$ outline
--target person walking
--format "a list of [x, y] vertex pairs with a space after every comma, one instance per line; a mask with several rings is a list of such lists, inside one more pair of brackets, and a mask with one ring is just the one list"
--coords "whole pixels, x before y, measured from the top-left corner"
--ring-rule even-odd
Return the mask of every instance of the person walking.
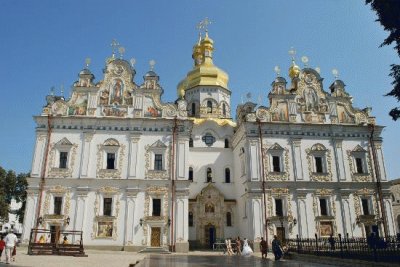
[[275, 257], [275, 260], [279, 260], [282, 256], [282, 252], [281, 245], [280, 241], [278, 240], [276, 235], [274, 235], [274, 238], [272, 242], [272, 250]]
[[18, 240], [16, 235], [10, 230], [4, 240], [5, 244], [6, 263], [6, 264], [10, 264], [12, 253], [16, 245]]
[[335, 242], [336, 244], [334, 237], [333, 239], [333, 235], [332, 233], [328, 239], [329, 245], [330, 243], [330, 248], [332, 251], [335, 250]]
[[3, 237], [1, 234], [0, 239], [0, 261], [1, 263], [1, 258], [3, 253], [2, 253], [5, 248], [5, 240], [4, 242]]
[[241, 241], [239, 235], [236, 240], [236, 253], [237, 255], [241, 255]]
[[266, 260], [267, 256], [268, 248], [267, 242], [262, 238], [264, 237], [261, 237], [260, 248], [260, 249], [262, 256], [263, 260], [265, 258]]
[[253, 252], [253, 251], [248, 243], [248, 241], [245, 237], [244, 241], [242, 253], [243, 256], [250, 256]]
[[225, 242], [226, 246], [226, 250], [228, 255], [230, 256], [234, 254], [233, 253], [231, 243], [231, 238], [227, 238]]

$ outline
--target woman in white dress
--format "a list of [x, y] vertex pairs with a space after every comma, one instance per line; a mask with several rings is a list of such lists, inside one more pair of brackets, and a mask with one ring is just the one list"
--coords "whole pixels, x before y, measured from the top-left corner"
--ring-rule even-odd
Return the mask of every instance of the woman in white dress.
[[253, 252], [251, 248], [248, 243], [247, 239], [244, 239], [244, 243], [242, 253], [243, 256], [250, 256]]

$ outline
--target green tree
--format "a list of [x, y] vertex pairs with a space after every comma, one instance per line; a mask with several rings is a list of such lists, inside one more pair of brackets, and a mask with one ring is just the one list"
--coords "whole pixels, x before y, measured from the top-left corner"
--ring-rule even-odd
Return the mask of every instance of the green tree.
[[[371, 4], [371, 8], [377, 13], [378, 17], [377, 21], [384, 27], [384, 30], [389, 32], [388, 36], [381, 45], [381, 47], [387, 45], [395, 44], [395, 49], [400, 57], [400, 0], [366, 0], [366, 4]], [[389, 75], [394, 79], [392, 83], [393, 89], [385, 96], [391, 96], [397, 99], [397, 101], [400, 101], [400, 65], [392, 64], [391, 67], [391, 71]], [[400, 107], [394, 107], [389, 113], [393, 120], [397, 121], [396, 120], [400, 118]]]
[[28, 173], [20, 173], [19, 175], [18, 173], [16, 184], [15, 191], [14, 195], [17, 202], [21, 202], [22, 204], [21, 208], [17, 211], [18, 219], [21, 224], [23, 222], [26, 204], [27, 192], [26, 192], [28, 185], [27, 179], [25, 179], [31, 175]]
[[0, 169], [0, 220], [2, 221], [6, 221], [8, 220], [8, 216], [9, 206], [6, 200], [5, 188], [6, 186], [6, 180], [7, 172], [1, 166]]

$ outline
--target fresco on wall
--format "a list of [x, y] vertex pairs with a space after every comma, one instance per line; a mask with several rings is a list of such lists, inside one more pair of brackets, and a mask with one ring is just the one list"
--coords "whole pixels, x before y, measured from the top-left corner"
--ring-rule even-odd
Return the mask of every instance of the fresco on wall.
[[113, 227], [113, 222], [98, 222], [98, 230], [97, 237], [112, 237]]
[[105, 106], [103, 105], [108, 105], [109, 101], [109, 92], [106, 88], [105, 90], [101, 91], [100, 95], [99, 104]]
[[111, 96], [110, 100], [110, 104], [114, 105], [122, 105], [123, 101], [123, 98], [124, 86], [123, 82], [119, 79], [115, 79], [111, 84], [110, 86]]
[[88, 98], [87, 94], [83, 93], [73, 93], [70, 103], [68, 111], [68, 115], [86, 115], [87, 104], [88, 102]]
[[353, 116], [342, 106], [338, 105], [337, 109], [338, 111], [338, 118], [340, 123], [355, 123], [354, 116]]
[[127, 115], [127, 109], [125, 107], [109, 106], [108, 107], [104, 107], [102, 110], [103, 115], [106, 116], [124, 117]]
[[273, 110], [272, 115], [272, 121], [286, 121], [288, 120], [287, 107], [286, 103], [278, 103], [276, 108]]
[[147, 117], [160, 117], [161, 115], [161, 113], [155, 106], [152, 98], [146, 96], [146, 97], [143, 98], [143, 106], [144, 116]]

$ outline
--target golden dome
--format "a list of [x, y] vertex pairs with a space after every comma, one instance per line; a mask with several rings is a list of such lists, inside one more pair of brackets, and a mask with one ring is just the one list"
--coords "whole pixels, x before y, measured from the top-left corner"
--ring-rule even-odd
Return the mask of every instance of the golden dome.
[[289, 69], [289, 75], [291, 79], [295, 78], [296, 76], [297, 78], [301, 70], [300, 67], [295, 64], [294, 60], [293, 59], [292, 64]]
[[227, 85], [229, 79], [228, 74], [213, 64], [212, 55], [213, 49], [213, 40], [208, 37], [208, 33], [206, 31], [206, 36], [196, 44], [193, 48], [193, 52], [192, 57], [194, 60], [194, 68], [187, 74], [186, 78], [179, 83], [177, 87], [177, 91], [178, 97], [183, 97], [185, 91], [194, 87], [199, 86], [219, 86], [229, 90]]

